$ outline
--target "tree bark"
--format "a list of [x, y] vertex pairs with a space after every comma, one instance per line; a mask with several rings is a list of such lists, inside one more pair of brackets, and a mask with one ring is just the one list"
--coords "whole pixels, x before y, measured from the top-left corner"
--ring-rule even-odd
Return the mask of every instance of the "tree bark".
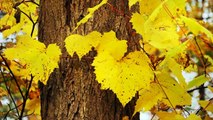
[[[121, 120], [123, 116], [129, 116], [131, 117], [134, 111], [135, 100], [133, 100], [123, 108], [116, 96], [111, 90], [101, 90], [100, 85], [95, 79], [94, 68], [90, 65], [97, 53], [93, 50], [90, 52], [80, 60], [77, 56], [71, 57], [68, 54], [64, 46], [64, 41], [67, 36], [71, 34], [72, 31], [75, 27], [77, 22], [81, 20], [87, 13], [87, 9], [100, 3], [102, 0], [41, 0], [40, 2], [39, 35], [39, 40], [43, 42], [47, 45], [51, 43], [57, 43], [62, 50], [61, 61], [60, 59], [59, 68], [54, 71], [50, 77], [46, 85], [41, 85], [41, 115], [43, 120]], [[129, 11], [128, 0], [109, 0], [108, 3], [101, 7], [88, 22], [78, 28], [74, 33], [85, 35], [92, 31], [96, 30], [103, 33], [111, 30], [115, 31], [118, 38], [128, 40], [128, 52], [137, 50], [139, 37], [135, 35], [130, 22], [129, 21], [131, 15], [131, 11]], [[138, 114], [132, 119], [138, 120]]]

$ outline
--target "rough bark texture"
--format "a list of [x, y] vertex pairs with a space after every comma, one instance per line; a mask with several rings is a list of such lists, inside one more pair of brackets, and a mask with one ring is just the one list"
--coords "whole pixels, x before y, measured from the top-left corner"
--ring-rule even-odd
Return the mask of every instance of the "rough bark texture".
[[[40, 6], [39, 39], [47, 45], [51, 43], [57, 43], [61, 48], [63, 53], [59, 65], [59, 69], [56, 69], [45, 86], [41, 84], [41, 115], [43, 120], [121, 120], [123, 116], [131, 116], [133, 113], [134, 100], [128, 104], [124, 109], [112, 91], [106, 90], [100, 90], [100, 86], [95, 79], [94, 69], [91, 64], [96, 53], [95, 51], [91, 51], [88, 55], [84, 56], [80, 62], [76, 54], [72, 59], [67, 53], [64, 47], [64, 41], [66, 36], [70, 35], [72, 31], [75, 27], [77, 22], [87, 14], [87, 9], [96, 5], [102, 1], [100, 0], [41, 0]], [[86, 24], [82, 25], [75, 31], [73, 33], [83, 34], [84, 35], [94, 30], [105, 32], [112, 30], [116, 32], [118, 38], [128, 40], [128, 44], [129, 46], [128, 51], [132, 51], [137, 49], [138, 38], [135, 34], [129, 21], [131, 14], [128, 8], [128, 0], [109, 0], [107, 4], [101, 7], [95, 14]], [[138, 114], [132, 119], [137, 120], [138, 118]]]

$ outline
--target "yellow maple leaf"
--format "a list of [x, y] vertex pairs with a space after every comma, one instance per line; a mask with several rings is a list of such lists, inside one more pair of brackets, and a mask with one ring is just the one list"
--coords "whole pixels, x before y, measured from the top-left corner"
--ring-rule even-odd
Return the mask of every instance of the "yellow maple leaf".
[[98, 53], [103, 52], [107, 52], [111, 55], [117, 60], [119, 60], [123, 57], [125, 52], [127, 51], [127, 47], [126, 40], [118, 40], [116, 37], [115, 32], [111, 31], [102, 35], [98, 32], [96, 31], [94, 31], [85, 36], [75, 34], [73, 35], [68, 36], [65, 40], [65, 46], [68, 52], [72, 57], [75, 52], [76, 52], [80, 59], [90, 51], [93, 46], [98, 52]]
[[100, 84], [101, 82], [101, 88], [104, 89], [110, 89], [115, 93], [122, 104], [124, 106], [134, 97], [137, 91], [143, 88], [145, 89], [149, 89], [149, 84], [151, 80], [152, 78], [153, 80], [153, 73], [150, 67], [149, 66], [149, 62], [150, 62], [146, 55], [142, 52], [137, 51], [135, 52], [129, 53], [128, 55], [120, 60], [119, 61], [107, 52], [100, 52], [94, 60], [92, 64], [95, 68], [96, 79]]
[[72, 57], [75, 52], [76, 52], [80, 59], [91, 50], [92, 47], [97, 47], [98, 43], [99, 44], [101, 36], [103, 36], [98, 32], [94, 31], [85, 36], [83, 36], [76, 34], [68, 36], [65, 40], [65, 46], [68, 52]]
[[29, 77], [31, 73], [33, 77], [34, 75], [34, 82], [37, 83], [38, 81], [39, 80], [45, 84], [46, 84], [50, 74], [52, 73], [54, 69], [58, 67], [59, 55], [60, 57], [61, 52], [59, 48], [56, 44], [51, 44], [46, 48], [44, 44], [36, 40], [34, 40], [30, 37], [27, 35], [23, 35], [21, 36], [17, 36], [17, 45], [13, 48], [9, 48], [4, 51], [5, 57], [10, 60], [18, 60], [21, 65], [22, 63], [22, 66], [26, 66], [27, 74], [24, 74], [26, 75], [21, 77], [25, 78], [29, 78]]

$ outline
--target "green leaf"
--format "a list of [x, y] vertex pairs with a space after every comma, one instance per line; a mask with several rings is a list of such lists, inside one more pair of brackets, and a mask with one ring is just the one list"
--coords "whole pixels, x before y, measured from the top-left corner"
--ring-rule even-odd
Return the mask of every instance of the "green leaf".
[[199, 75], [201, 76], [197, 77], [188, 83], [187, 89], [188, 88], [189, 89], [193, 87], [197, 87], [201, 85], [207, 81], [209, 81], [209, 78], [204, 75]]
[[199, 32], [203, 32], [204, 33], [212, 40], [213, 40], [213, 34], [208, 30], [197, 22], [192, 18], [184, 17], [186, 16], [181, 16], [181, 19], [191, 31], [192, 32], [196, 35], [200, 34], [199, 33]]

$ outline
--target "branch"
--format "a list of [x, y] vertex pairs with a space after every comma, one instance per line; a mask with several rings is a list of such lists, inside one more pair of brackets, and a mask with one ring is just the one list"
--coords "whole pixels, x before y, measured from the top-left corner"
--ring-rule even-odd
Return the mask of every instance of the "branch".
[[23, 99], [23, 103], [21, 113], [19, 117], [20, 120], [22, 119], [25, 108], [26, 104], [29, 94], [30, 89], [32, 84], [33, 78], [32, 73], [31, 75], [31, 79], [29, 85], [25, 94], [25, 99]]
[[[197, 87], [193, 89], [186, 91], [189, 93], [194, 92], [192, 91], [203, 89], [208, 88], [208, 86], [203, 87], [205, 86], [200, 86], [198, 87]], [[211, 87], [213, 87], [212, 85]]]

